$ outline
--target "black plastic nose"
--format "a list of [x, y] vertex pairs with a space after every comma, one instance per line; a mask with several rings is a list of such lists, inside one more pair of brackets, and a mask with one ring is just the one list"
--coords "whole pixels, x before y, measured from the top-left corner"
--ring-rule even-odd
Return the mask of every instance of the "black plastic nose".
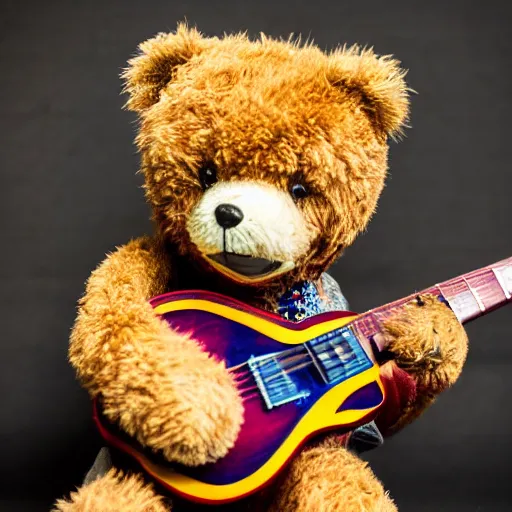
[[220, 204], [215, 210], [215, 214], [218, 224], [225, 229], [228, 229], [237, 226], [243, 219], [243, 212], [237, 206], [230, 204]]

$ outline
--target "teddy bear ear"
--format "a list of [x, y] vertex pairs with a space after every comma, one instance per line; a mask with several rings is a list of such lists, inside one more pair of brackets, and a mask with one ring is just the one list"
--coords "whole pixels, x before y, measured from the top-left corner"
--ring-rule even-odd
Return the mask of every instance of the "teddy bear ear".
[[207, 46], [208, 39], [203, 38], [196, 28], [190, 28], [182, 22], [174, 33], [161, 33], [139, 45], [138, 54], [128, 61], [128, 66], [123, 72], [121, 77], [124, 81], [124, 91], [130, 96], [125, 105], [126, 109], [141, 113], [159, 101], [162, 89], [172, 80], [177, 68], [187, 62], [193, 57], [200, 54]]
[[409, 90], [405, 81], [406, 70], [401, 69], [400, 62], [389, 56], [378, 56], [370, 49], [363, 49], [357, 45], [349, 47], [343, 47], [330, 54], [327, 77], [331, 84], [351, 94], [359, 94], [364, 108], [373, 120], [377, 129], [392, 137], [396, 137], [402, 134], [409, 115]]

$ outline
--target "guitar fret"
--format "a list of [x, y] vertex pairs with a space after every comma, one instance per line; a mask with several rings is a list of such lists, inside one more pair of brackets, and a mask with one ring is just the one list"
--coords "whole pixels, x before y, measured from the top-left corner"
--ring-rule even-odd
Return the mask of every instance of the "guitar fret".
[[461, 323], [480, 316], [482, 312], [480, 306], [470, 288], [464, 278], [461, 278], [439, 284], [437, 286], [443, 296], [447, 301], [456, 316]]
[[480, 271], [474, 272], [467, 276], [467, 281], [475, 291], [476, 290], [483, 304], [485, 309], [484, 313], [488, 310], [493, 308], [497, 305], [507, 300], [506, 295], [497, 279], [495, 274], [491, 268], [485, 268]]
[[510, 298], [512, 291], [512, 261], [508, 262], [510, 263], [502, 262], [495, 266], [497, 273], [499, 274], [502, 281], [505, 289], [508, 293], [508, 298]]
[[470, 284], [466, 278], [467, 277], [462, 277], [463, 280], [467, 286], [469, 290], [475, 299], [481, 312], [484, 313], [486, 309], [480, 297], [477, 292]]
[[504, 293], [505, 297], [509, 300], [512, 298], [511, 294], [506, 287], [505, 284], [504, 280], [501, 275], [496, 268], [491, 269], [496, 279]]
[[370, 312], [363, 315], [356, 319], [354, 323], [355, 327], [359, 333], [368, 339], [375, 335], [380, 329], [379, 321], [376, 317], [375, 312]]

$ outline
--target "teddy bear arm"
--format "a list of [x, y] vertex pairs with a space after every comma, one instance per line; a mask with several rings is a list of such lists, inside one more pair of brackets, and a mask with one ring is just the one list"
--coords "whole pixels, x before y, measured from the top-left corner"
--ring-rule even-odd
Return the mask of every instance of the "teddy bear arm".
[[152, 486], [144, 483], [140, 476], [131, 474], [127, 475], [112, 468], [108, 473], [83, 486], [76, 491], [71, 493], [68, 499], [59, 499], [51, 512], [116, 512], [120, 511], [127, 512], [168, 512], [172, 509], [164, 503], [162, 497], [156, 494]]
[[305, 450], [292, 462], [280, 484], [277, 494], [270, 508], [271, 512], [285, 511], [310, 512], [332, 511], [347, 512], [359, 512], [363, 511], [382, 512], [396, 512], [396, 507], [385, 491], [382, 485], [365, 462], [343, 447], [334, 439], [329, 438], [322, 443], [312, 448]]
[[98, 394], [106, 384], [116, 379], [116, 375], [107, 373], [108, 368], [116, 364], [120, 349], [124, 351], [132, 349], [126, 340], [131, 330], [132, 344], [137, 338], [158, 335], [160, 327], [156, 316], [152, 314], [151, 307], [147, 301], [153, 295], [163, 292], [170, 270], [159, 253], [157, 244], [149, 238], [142, 238], [132, 241], [107, 257], [91, 275], [87, 282], [85, 294], [80, 301], [78, 315], [72, 330], [70, 341], [69, 358], [80, 379], [93, 396]]
[[152, 296], [165, 291], [170, 273], [169, 258], [156, 239], [142, 238], [131, 242], [110, 255], [90, 277], [71, 336], [69, 357], [80, 379], [92, 396], [100, 396], [104, 415], [145, 446], [161, 452], [167, 459], [193, 465], [212, 461], [224, 455], [234, 443], [242, 421], [243, 409], [236, 388], [226, 368], [200, 349], [199, 345], [188, 336], [172, 331], [167, 324], [156, 315], [148, 301]]

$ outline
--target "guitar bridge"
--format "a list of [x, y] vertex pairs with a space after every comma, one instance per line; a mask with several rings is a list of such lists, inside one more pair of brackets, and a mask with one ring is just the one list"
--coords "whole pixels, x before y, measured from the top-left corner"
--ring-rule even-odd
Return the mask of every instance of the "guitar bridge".
[[266, 405], [269, 410], [275, 407], [307, 397], [311, 393], [307, 390], [299, 390], [292, 379], [281, 366], [274, 354], [256, 357], [252, 356], [248, 361], [248, 365], [255, 380], [261, 395]]

